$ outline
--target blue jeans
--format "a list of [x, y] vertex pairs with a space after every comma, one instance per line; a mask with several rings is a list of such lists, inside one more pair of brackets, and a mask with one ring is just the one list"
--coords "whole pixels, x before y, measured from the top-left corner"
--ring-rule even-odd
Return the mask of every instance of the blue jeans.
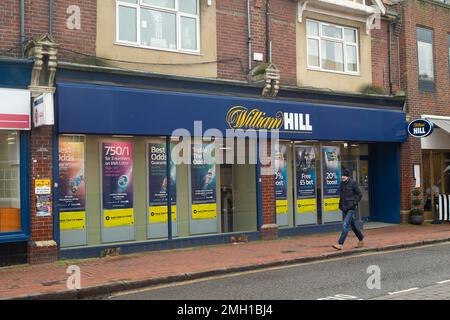
[[351, 228], [359, 240], [361, 241], [364, 239], [364, 235], [362, 233], [357, 227], [354, 220], [354, 215], [355, 211], [354, 210], [350, 210], [346, 212], [343, 212], [344, 216], [343, 227], [341, 235], [338, 242], [341, 245], [343, 245], [350, 229]]

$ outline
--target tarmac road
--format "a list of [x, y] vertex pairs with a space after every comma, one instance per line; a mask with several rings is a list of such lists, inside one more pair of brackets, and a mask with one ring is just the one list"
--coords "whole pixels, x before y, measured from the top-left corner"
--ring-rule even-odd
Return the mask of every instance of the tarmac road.
[[[130, 292], [119, 293], [107, 299], [170, 300], [223, 300], [252, 299], [272, 300], [281, 299], [292, 300], [299, 299], [303, 300], [332, 299], [336, 300], [351, 299], [369, 299], [386, 296], [391, 297], [405, 290], [419, 291], [426, 287], [444, 285], [448, 287], [448, 295], [450, 299], [450, 287], [445, 280], [450, 280], [450, 243], [446, 243], [417, 248], [400, 250], [388, 252], [372, 253], [349, 257], [298, 265], [274, 268], [198, 280], [182, 283], [172, 284]], [[368, 289], [367, 282], [369, 278], [374, 279], [374, 272], [367, 273], [369, 266], [378, 266], [380, 271], [380, 289]], [[424, 295], [433, 296], [433, 290], [423, 291]], [[436, 299], [444, 299], [446, 294], [441, 292]], [[369, 281], [372, 285], [376, 285], [377, 281]]]

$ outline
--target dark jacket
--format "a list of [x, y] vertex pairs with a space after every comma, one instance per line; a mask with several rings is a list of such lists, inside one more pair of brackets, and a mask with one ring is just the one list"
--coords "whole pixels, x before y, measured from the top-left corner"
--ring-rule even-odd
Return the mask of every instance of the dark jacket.
[[348, 179], [347, 182], [341, 182], [339, 188], [340, 196], [339, 209], [345, 212], [349, 210], [354, 210], [362, 198], [362, 194], [359, 187], [357, 182], [352, 180], [353, 179]]

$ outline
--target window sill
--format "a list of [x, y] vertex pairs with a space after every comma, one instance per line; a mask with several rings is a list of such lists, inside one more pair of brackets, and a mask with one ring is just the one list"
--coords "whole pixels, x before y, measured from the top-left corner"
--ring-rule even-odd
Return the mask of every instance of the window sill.
[[316, 71], [329, 73], [342, 75], [349, 76], [360, 76], [362, 75], [358, 72], [359, 73], [352, 73], [336, 71], [321, 69], [311, 67], [307, 67], [307, 70], [310, 71]]
[[151, 47], [145, 46], [141, 46], [136, 44], [119, 42], [115, 41], [117, 42], [114, 42], [114, 45], [128, 47], [136, 48], [140, 49], [151, 50], [160, 51], [169, 53], [182, 54], [196, 56], [202, 56], [204, 55], [199, 52], [179, 51], [178, 50], [164, 49]]
[[21, 242], [27, 241], [31, 238], [29, 236], [20, 231], [18, 232], [8, 232], [0, 233], [0, 243], [4, 243]]

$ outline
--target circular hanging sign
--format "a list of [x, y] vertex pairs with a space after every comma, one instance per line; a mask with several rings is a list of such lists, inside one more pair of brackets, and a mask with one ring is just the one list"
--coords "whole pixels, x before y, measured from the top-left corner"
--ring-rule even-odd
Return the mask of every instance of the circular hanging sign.
[[432, 133], [433, 129], [433, 124], [429, 121], [425, 119], [417, 119], [413, 121], [408, 125], [408, 132], [411, 136], [419, 138], [427, 137], [428, 136]]

